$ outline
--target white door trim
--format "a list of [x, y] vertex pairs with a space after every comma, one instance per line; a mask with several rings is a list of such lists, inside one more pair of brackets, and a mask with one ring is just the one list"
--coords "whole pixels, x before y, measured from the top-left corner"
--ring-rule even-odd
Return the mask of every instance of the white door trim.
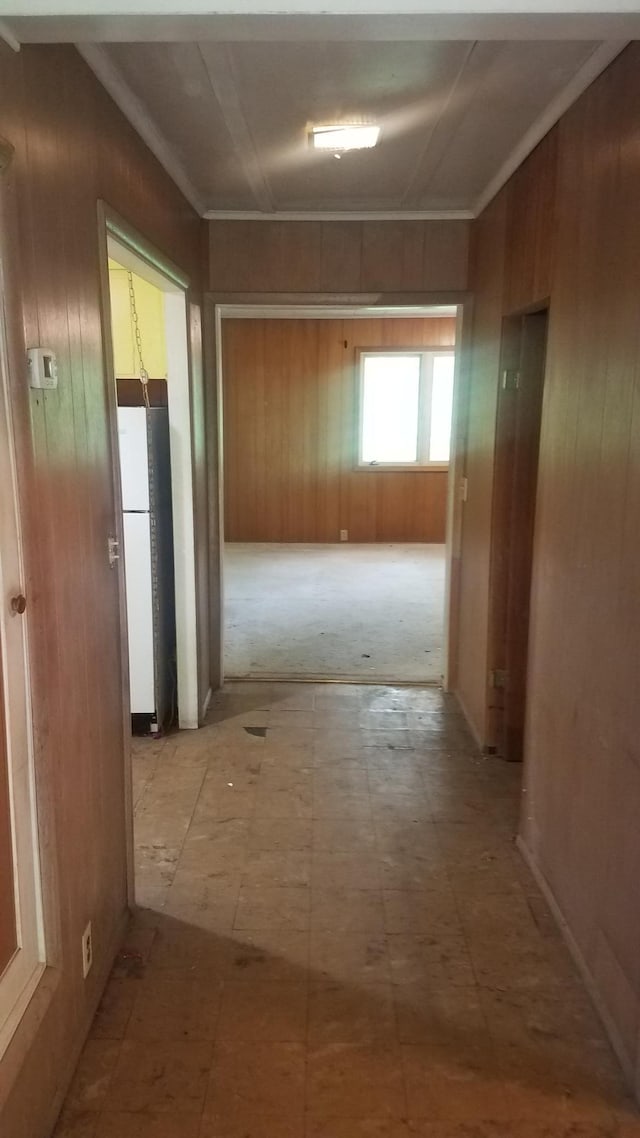
[[0, 506], [0, 620], [3, 690], [0, 695], [4, 702], [6, 717], [6, 735], [11, 823], [17, 949], [0, 977], [0, 1058], [5, 1051], [21, 1020], [45, 970], [45, 944], [34, 758], [28, 630], [28, 608], [23, 615], [13, 614], [10, 607], [11, 597], [26, 590], [18, 478], [9, 382], [9, 360], [5, 297], [4, 248], [0, 248], [0, 485], [3, 491]]

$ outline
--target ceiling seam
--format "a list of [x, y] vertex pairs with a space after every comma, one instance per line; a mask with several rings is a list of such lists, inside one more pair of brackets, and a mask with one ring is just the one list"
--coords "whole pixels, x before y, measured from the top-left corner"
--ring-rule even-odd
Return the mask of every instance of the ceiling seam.
[[421, 149], [420, 154], [401, 200], [404, 204], [410, 196], [425, 158], [432, 143], [435, 134], [449, 106], [468, 63], [477, 47], [478, 41], [475, 41], [468, 49], [466, 53], [453, 83], [450, 87], [447, 97], [442, 105], [439, 113], [434, 121], [428, 134], [426, 142]]
[[267, 213], [274, 213], [274, 203], [270, 187], [261, 167], [255, 142], [241, 103], [233, 59], [229, 45], [208, 45], [209, 51], [213, 51], [217, 57], [214, 64], [200, 44], [198, 46], [213, 94], [217, 101], [232, 144], [238, 156], [256, 203], [260, 209]]

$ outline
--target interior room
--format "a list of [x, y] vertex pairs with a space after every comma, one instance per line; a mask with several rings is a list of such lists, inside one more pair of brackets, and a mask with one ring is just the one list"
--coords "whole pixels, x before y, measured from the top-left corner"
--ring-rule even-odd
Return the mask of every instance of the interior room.
[[358, 679], [362, 682], [442, 682], [444, 663], [445, 549], [449, 459], [454, 388], [456, 308], [439, 306], [417, 314], [410, 309], [376, 318], [365, 310], [356, 315], [328, 309], [291, 311], [284, 318], [278, 308], [257, 319], [252, 308], [222, 321], [224, 495], [225, 677]]
[[[583, 2], [555, 12], [542, 0], [461, 0], [454, 13], [439, 2], [256, 0], [184, 4], [153, 0], [6, 0], [0, 8], [0, 1132], [4, 1138], [638, 1138], [640, 1134], [639, 671], [640, 348], [637, 303], [640, 250], [640, 10], [626, 0]], [[176, 677], [166, 721], [156, 687], [132, 739], [133, 659], [143, 644], [123, 515], [136, 514], [152, 534], [152, 508], [125, 509], [117, 409], [152, 414], [167, 396]], [[246, 584], [258, 577], [289, 604], [341, 588], [349, 554], [394, 645], [384, 665], [361, 636], [356, 601], [345, 599], [339, 662], [307, 651], [330, 627], [321, 615], [310, 634], [277, 627], [289, 660], [264, 654], [263, 601], [242, 636], [237, 678], [229, 678], [227, 597], [246, 608]], [[410, 576], [413, 597], [436, 549], [442, 622], [432, 676], [416, 664], [423, 614], [400, 608], [375, 553], [387, 550]], [[436, 446], [438, 366], [456, 348], [449, 463]], [[149, 478], [150, 430], [132, 444], [137, 493]], [[292, 564], [310, 551], [323, 555], [293, 596]], [[163, 577], [151, 561], [151, 627]], [[370, 428], [375, 408], [395, 439]]]

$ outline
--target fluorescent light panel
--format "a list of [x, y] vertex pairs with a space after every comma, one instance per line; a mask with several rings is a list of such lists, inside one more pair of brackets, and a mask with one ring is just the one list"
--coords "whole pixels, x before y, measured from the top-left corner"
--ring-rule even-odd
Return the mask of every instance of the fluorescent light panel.
[[378, 140], [380, 132], [380, 127], [375, 125], [341, 125], [328, 127], [313, 127], [311, 131], [311, 137], [314, 148], [323, 150], [338, 151], [371, 148], [375, 146]]

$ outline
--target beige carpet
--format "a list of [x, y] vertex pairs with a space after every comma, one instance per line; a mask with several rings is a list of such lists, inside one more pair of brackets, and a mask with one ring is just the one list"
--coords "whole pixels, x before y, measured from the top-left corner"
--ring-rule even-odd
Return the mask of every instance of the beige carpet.
[[382, 681], [440, 681], [442, 671], [445, 546], [410, 544], [374, 545], [227, 544], [225, 548], [225, 674], [229, 677], [297, 676]]

